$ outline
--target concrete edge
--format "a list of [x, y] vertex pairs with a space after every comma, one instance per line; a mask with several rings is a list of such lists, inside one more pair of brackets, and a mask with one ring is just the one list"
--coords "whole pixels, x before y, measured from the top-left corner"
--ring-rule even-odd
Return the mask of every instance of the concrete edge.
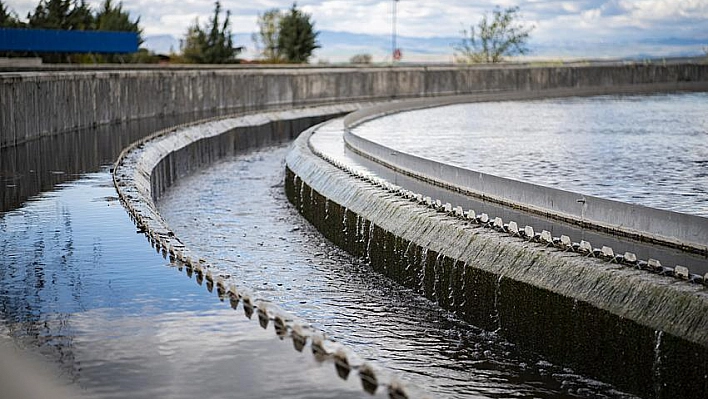
[[[402, 238], [428, 246], [435, 251], [459, 259], [460, 244], [480, 239], [482, 235], [487, 239], [494, 240], [495, 247], [499, 242], [555, 259], [552, 263], [562, 265], [552, 270], [542, 269], [541, 276], [549, 272], [573, 276], [573, 281], [562, 285], [540, 279], [528, 269], [519, 272], [523, 282], [566, 296], [587, 302], [599, 308], [636, 321], [646, 321], [648, 326], [656, 330], [663, 330], [708, 347], [708, 313], [701, 316], [700, 327], [695, 326], [682, 328], [679, 319], [686, 315], [688, 309], [682, 308], [669, 311], [659, 309], [668, 303], [654, 303], [638, 309], [640, 314], [634, 315], [621, 307], [622, 303], [611, 303], [591, 292], [581, 296], [574, 284], [583, 279], [595, 279], [601, 274], [612, 277], [613, 284], [618, 284], [613, 289], [628, 292], [627, 296], [644, 297], [638, 292], [647, 288], [639, 286], [653, 285], [666, 293], [661, 295], [669, 298], [678, 295], [696, 299], [695, 310], [708, 310], [708, 293], [701, 284], [685, 284], [679, 280], [667, 280], [634, 268], [626, 268], [618, 264], [580, 255], [549, 246], [546, 242], [534, 243], [499, 232], [478, 229], [470, 223], [448, 215], [430, 207], [391, 195], [388, 190], [377, 182], [363, 182], [331, 164], [312, 151], [307, 139], [317, 130], [314, 126], [299, 137], [286, 159], [286, 166], [294, 173], [303, 173], [300, 177], [315, 190], [323, 190], [324, 184], [316, 185], [315, 178], [323, 180], [336, 180], [338, 189], [329, 196], [327, 192], [320, 192], [331, 201], [342, 201], [341, 205], [376, 224], [380, 223], [369, 211], [376, 206], [358, 198], [370, 196], [358, 194], [363, 192], [374, 193], [370, 197], [401, 214], [400, 221], [387, 224], [381, 223], [381, 227], [396, 231], [396, 226], [420, 224], [432, 228], [433, 224], [441, 223], [456, 232], [428, 242], [413, 235]], [[488, 271], [497, 274], [504, 269], [504, 264], [489, 265]], [[463, 231], [467, 238], [457, 238], [445, 244], [452, 237], [459, 237], [458, 231]], [[663, 322], [657, 316], [658, 312], [670, 317]], [[305, 175], [303, 164], [311, 169]], [[515, 273], [502, 273], [507, 277]], [[336, 176], [329, 179], [329, 173]], [[692, 323], [698, 320], [691, 318]]]
[[396, 113], [426, 108], [473, 102], [519, 100], [576, 96], [587, 96], [609, 94], [634, 94], [678, 91], [708, 91], [708, 82], [679, 83], [549, 90], [534, 92], [503, 92], [409, 100], [385, 104], [355, 112], [345, 117], [345, 144], [358, 154], [404, 174], [475, 197], [581, 226], [638, 240], [655, 243], [703, 255], [708, 255], [708, 218], [668, 211], [596, 197], [505, 178], [444, 164], [389, 148], [357, 135], [352, 131], [356, 126], [369, 120]]
[[354, 351], [331, 339], [305, 321], [280, 308], [277, 304], [255, 297], [248, 288], [238, 287], [229, 281], [229, 274], [192, 251], [176, 237], [160, 214], [154, 201], [155, 173], [160, 163], [172, 154], [213, 137], [226, 136], [235, 131], [259, 127], [267, 130], [283, 120], [316, 116], [325, 118], [354, 110], [360, 107], [357, 103], [335, 106], [325, 106], [277, 112], [264, 112], [223, 119], [216, 119], [178, 126], [158, 132], [127, 147], [121, 154], [115, 164], [113, 172], [113, 180], [121, 202], [140, 232], [144, 234], [153, 247], [181, 271], [184, 267], [188, 276], [196, 275], [196, 280], [200, 285], [204, 282], [211, 293], [215, 286], [220, 299], [228, 299], [234, 310], [240, 305], [249, 319], [256, 313], [263, 329], [273, 324], [277, 336], [291, 338], [295, 350], [302, 351], [308, 342], [314, 356], [319, 360], [332, 363], [340, 378], [352, 371], [357, 371], [362, 381], [362, 390], [373, 394], [379, 387], [406, 399], [410, 394], [420, 397], [424, 397], [419, 388], [402, 382], [373, 363], [361, 359]]
[[[543, 353], [554, 352], [554, 346], [571, 345], [557, 356], [570, 356], [573, 344], [595, 350], [607, 340], [613, 341], [612, 351], [622, 351], [623, 355], [605, 363], [622, 362], [608, 366], [605, 378], [621, 385], [635, 384], [624, 379], [643, 384], [658, 377], [647, 376], [656, 365], [636, 365], [636, 370], [626, 370], [626, 357], [647, 359], [664, 341], [673, 340], [677, 353], [692, 352], [699, 358], [690, 360], [684, 357], [673, 359], [664, 358], [664, 365], [669, 368], [661, 378], [683, 373], [682, 367], [693, 361], [691, 367], [701, 369], [706, 363], [708, 351], [708, 293], [700, 286], [667, 281], [635, 269], [576, 255], [491, 231], [477, 228], [458, 219], [393, 195], [383, 187], [358, 180], [312, 153], [308, 140], [315, 128], [298, 138], [286, 159], [288, 197], [309, 220], [332, 241], [356, 254], [356, 242], [365, 241], [369, 258], [376, 269], [377, 258], [370, 248], [383, 241], [377, 270], [405, 285], [412, 277], [401, 270], [414, 269], [411, 265], [401, 266], [399, 262], [407, 262], [411, 245], [424, 249], [417, 252], [437, 254], [432, 260], [435, 264], [452, 264], [448, 273], [464, 280], [466, 274], [481, 273], [472, 292], [455, 292], [456, 299], [475, 298], [475, 306], [497, 312], [498, 318], [516, 326], [507, 330], [499, 327], [503, 334], [523, 340], [525, 332], [542, 340], [529, 344]], [[363, 237], [339, 237], [355, 229], [332, 226], [319, 218], [328, 208], [330, 221], [343, 219], [332, 213], [339, 206], [347, 217], [356, 217], [358, 225], [368, 225], [370, 233]], [[502, 282], [540, 298], [537, 307], [514, 298], [506, 309], [497, 309], [497, 293]], [[583, 322], [575, 322], [572, 334], [562, 331], [569, 321], [560, 315], [584, 307]], [[436, 283], [427, 281], [422, 292], [435, 301], [435, 289], [440, 298], [447, 296]], [[593, 359], [584, 353], [578, 358], [565, 359], [582, 371], [586, 366], [599, 373], [606, 373], [582, 363]], [[702, 374], [692, 389], [706, 393], [706, 377]], [[553, 305], [564, 301], [563, 310], [545, 308], [549, 300]], [[487, 321], [472, 318], [467, 321], [477, 325]], [[686, 384], [678, 379], [660, 384]], [[509, 262], [498, 262], [503, 253]], [[487, 280], [489, 285], [480, 284], [480, 279]], [[430, 273], [430, 264], [422, 267]], [[630, 390], [645, 392], [635, 386]]]

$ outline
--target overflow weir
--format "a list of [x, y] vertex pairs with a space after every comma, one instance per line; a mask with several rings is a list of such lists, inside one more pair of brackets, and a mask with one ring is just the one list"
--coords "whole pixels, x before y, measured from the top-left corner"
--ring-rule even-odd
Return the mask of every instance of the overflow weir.
[[[343, 119], [305, 130], [318, 123], [372, 104], [404, 99], [458, 95], [505, 96], [516, 98], [708, 89], [708, 65], [699, 63], [606, 65], [558, 67], [445, 67], [180, 70], [27, 72], [0, 74], [0, 147], [11, 147], [42, 137], [57, 135], [92, 126], [163, 116], [241, 113], [238, 126], [225, 119], [164, 131], [134, 145], [120, 157], [114, 178], [122, 200], [136, 222], [165, 254], [192, 264], [189, 268], [228, 293], [227, 282], [214, 270], [186, 257], [189, 252], [170, 231], [151, 202], [180, 177], [217, 160], [246, 149], [291, 139], [306, 130], [294, 143], [286, 161], [285, 189], [289, 199], [328, 239], [352, 253], [368, 259], [374, 269], [419, 292], [473, 324], [498, 333], [521, 346], [644, 397], [708, 397], [708, 294], [707, 287], [559, 249], [551, 242], [532, 242], [503, 232], [506, 227], [490, 221], [465, 220], [444, 205], [408, 199], [391, 184], [345, 165], [313, 145], [310, 139], [327, 130], [345, 131]], [[266, 115], [265, 110], [283, 111]], [[142, 152], [148, 144], [157, 146]]]
[[[479, 176], [477, 185], [460, 183], [474, 181], [459, 169], [421, 159], [369, 142], [351, 133], [348, 128], [363, 119], [399, 111], [456, 102], [512, 100], [543, 97], [664, 91], [664, 85], [536, 91], [505, 92], [456, 98], [398, 102], [359, 111], [345, 118], [310, 129], [297, 140], [287, 159], [286, 190], [289, 199], [328, 239], [355, 255], [368, 259], [375, 270], [416, 291], [475, 325], [490, 330], [559, 362], [645, 397], [703, 397], [708, 394], [708, 292], [705, 284], [708, 219], [616, 203], [608, 204], [599, 199], [570, 193], [546, 193], [536, 196], [548, 201], [543, 208], [534, 203], [534, 185], [513, 182], [526, 187], [509, 190], [490, 176]], [[652, 258], [637, 259], [633, 251], [615, 254], [609, 242], [597, 249], [587, 241], [574, 242], [567, 236], [555, 237], [545, 230], [525, 230], [514, 221], [497, 219], [406, 190], [406, 183], [393, 184], [392, 173], [419, 181], [414, 186], [444, 187], [459, 195], [475, 195], [484, 200], [559, 222], [578, 225], [581, 231], [598, 232], [638, 241], [633, 247], [669, 246], [689, 269], [677, 264], [670, 267]], [[564, 197], [584, 198], [583, 206], [591, 202], [601, 222], [588, 217], [580, 221], [563, 208]], [[338, 146], [346, 148], [332, 150], [330, 139], [318, 137], [335, 134], [343, 138]], [[515, 201], [509, 201], [497, 194], [505, 190], [519, 193]], [[685, 89], [707, 90], [703, 83]], [[681, 256], [681, 250], [698, 255]], [[361, 160], [380, 164], [375, 167]]]

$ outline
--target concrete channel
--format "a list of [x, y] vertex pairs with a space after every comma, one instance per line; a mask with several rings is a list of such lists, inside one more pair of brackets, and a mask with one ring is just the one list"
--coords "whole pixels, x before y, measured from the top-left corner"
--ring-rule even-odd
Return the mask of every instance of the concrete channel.
[[[489, 229], [399, 196], [381, 182], [362, 179], [315, 154], [308, 142], [317, 127], [299, 136], [287, 158], [286, 189], [288, 197], [328, 239], [356, 255], [368, 258], [376, 270], [416, 290], [481, 328], [498, 331], [513, 342], [645, 397], [705, 397], [708, 393], [708, 295], [704, 286], [678, 281], [669, 282], [642, 271], [560, 250]], [[256, 299], [242, 296], [217, 269], [194, 258], [167, 227], [154, 206], [153, 199], [182, 176], [219, 159], [257, 146], [291, 139], [314, 124], [361, 108], [364, 103], [411, 98], [482, 93], [518, 92], [535, 96], [552, 89], [566, 90], [568, 96], [580, 89], [654, 85], [662, 90], [677, 90], [698, 82], [708, 82], [708, 65], [697, 63], [552, 67], [431, 67], [241, 70], [184, 70], [28, 72], [0, 74], [0, 147], [10, 147], [41, 137], [65, 133], [85, 127], [151, 117], [209, 112], [237, 112], [243, 116], [165, 130], [135, 144], [121, 156], [113, 177], [121, 199], [138, 226], [159, 249], [226, 294], [253, 304]], [[264, 323], [280, 324], [284, 319], [275, 308], [263, 312]], [[375, 382], [395, 393], [401, 387], [392, 379]], [[365, 388], [372, 375], [367, 367], [358, 365]], [[291, 335], [297, 328], [286, 326]]]
[[583, 372], [645, 397], [703, 397], [707, 391], [708, 339], [708, 292], [703, 285], [672, 279], [558, 248], [550, 242], [534, 242], [491, 227], [489, 222], [474, 220], [410, 196], [389, 182], [346, 166], [320, 152], [309, 140], [330, 126], [322, 126], [310, 130], [299, 138], [287, 159], [286, 190], [289, 198], [309, 221], [332, 241], [356, 255], [367, 258], [376, 270], [427, 297], [473, 324], [499, 333], [515, 342]]
[[201, 286], [203, 281], [209, 291], [215, 289], [221, 298], [229, 301], [235, 310], [241, 304], [247, 318], [256, 316], [264, 330], [272, 325], [277, 336], [292, 340], [294, 348], [301, 353], [306, 346], [318, 362], [331, 362], [339, 377], [346, 380], [353, 371], [360, 380], [364, 391], [373, 394], [385, 392], [391, 397], [401, 398], [425, 396], [418, 388], [404, 383], [369, 362], [364, 361], [348, 348], [330, 339], [323, 333], [292, 314], [281, 309], [278, 304], [258, 297], [247, 287], [239, 287], [231, 281], [230, 273], [196, 255], [171, 230], [158, 211], [154, 201], [180, 177], [187, 175], [219, 159], [274, 144], [291, 141], [302, 130], [323, 120], [355, 110], [359, 104], [325, 106], [278, 112], [259, 113], [181, 126], [159, 132], [126, 148], [117, 161], [113, 176], [118, 195], [140, 231], [144, 233], [153, 246], [179, 268], [184, 268], [190, 277], [193, 273]]

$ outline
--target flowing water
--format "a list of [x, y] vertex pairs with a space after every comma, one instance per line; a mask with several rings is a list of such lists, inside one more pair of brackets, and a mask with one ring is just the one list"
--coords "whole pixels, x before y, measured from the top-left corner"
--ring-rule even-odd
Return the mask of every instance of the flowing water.
[[[235, 311], [156, 253], [132, 224], [116, 197], [109, 173], [110, 165], [124, 145], [168, 124], [181, 122], [166, 120], [136, 128], [117, 126], [42, 139], [0, 150], [0, 344], [10, 339], [13, 353], [38, 355], [59, 380], [80, 391], [84, 397], [212, 397], [360, 397], [364, 395], [356, 378], [339, 379], [330, 364], [319, 363]], [[328, 243], [289, 205], [283, 192], [283, 159], [287, 149], [278, 146], [220, 162], [179, 182], [159, 204], [172, 229], [191, 247], [217, 265], [230, 268], [239, 286], [249, 287], [257, 296], [269, 299], [354, 349], [358, 354], [441, 397], [628, 397], [609, 385], [594, 381], [503, 341], [494, 334], [466, 324], [429, 301], [371, 271], [365, 259], [355, 259]], [[370, 239], [371, 233], [360, 221], [361, 240]], [[657, 336], [657, 363], [661, 359]], [[27, 372], [30, 382], [35, 374]]]
[[372, 120], [356, 127], [354, 132], [388, 147], [434, 160], [477, 171], [595, 196], [708, 217], [708, 93], [684, 93], [678, 94], [582, 97], [538, 100], [461, 104], [400, 113]]
[[[287, 147], [275, 147], [220, 162], [177, 182], [159, 202], [160, 211], [172, 229], [188, 246], [213, 263], [228, 268], [237, 285], [251, 287], [258, 296], [273, 300], [285, 309], [303, 318], [354, 350], [362, 357], [370, 359], [437, 396], [492, 398], [521, 397], [627, 397], [608, 385], [585, 378], [503, 341], [494, 334], [468, 325], [411, 290], [407, 290], [371, 270], [364, 259], [353, 258], [328, 242], [302, 218], [286, 200], [283, 187], [283, 161]], [[365, 239], [370, 232], [363, 230], [359, 236]]]

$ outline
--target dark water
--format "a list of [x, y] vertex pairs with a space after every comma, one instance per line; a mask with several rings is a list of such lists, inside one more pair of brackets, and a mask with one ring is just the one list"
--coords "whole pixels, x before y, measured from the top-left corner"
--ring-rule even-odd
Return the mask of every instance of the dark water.
[[[331, 362], [317, 363], [309, 352], [297, 353], [288, 340], [280, 340], [271, 329], [267, 331], [245, 317], [240, 307], [235, 311], [165, 261], [136, 230], [116, 196], [108, 168], [126, 145], [159, 129], [208, 115], [190, 115], [119, 124], [43, 138], [0, 150], [0, 358], [0, 374], [14, 355], [23, 358], [38, 358], [60, 382], [87, 397], [172, 397], [176, 398], [213, 397], [360, 397], [364, 395], [356, 376], [344, 381], [337, 377]], [[26, 383], [32, 385], [44, 378], [18, 367], [18, 374], [25, 374]], [[0, 399], [9, 393], [0, 387]]]
[[257, 323], [246, 318], [240, 308], [236, 311], [172, 266], [154, 251], [143, 236], [137, 233], [121, 204], [117, 201], [109, 172], [105, 168], [99, 172], [82, 175], [72, 182], [59, 185], [54, 191], [34, 197], [17, 209], [0, 215], [0, 333], [30, 352], [38, 352], [56, 365], [55, 375], [70, 382], [87, 397], [109, 398], [280, 397], [360, 397], [365, 396], [356, 377], [345, 381], [338, 378], [331, 363], [317, 363], [310, 352], [295, 352], [289, 340], [280, 340], [272, 330], [263, 330]]
[[708, 217], [708, 93], [684, 93], [643, 96], [610, 96], [464, 104], [400, 113], [366, 122], [355, 129], [356, 133], [387, 146], [409, 153], [473, 170], [595, 196]]
[[130, 144], [157, 131], [180, 124], [241, 112], [241, 109], [225, 109], [212, 112], [204, 112], [142, 119], [84, 129], [55, 135], [46, 136], [9, 147], [0, 148], [0, 212], [14, 209], [36, 194], [53, 190], [57, 185], [78, 179], [84, 173], [97, 171], [103, 166], [112, 164], [117, 158], [121, 151]]
[[283, 192], [283, 159], [288, 148], [277, 147], [224, 161], [182, 180], [159, 201], [160, 210], [171, 228], [190, 247], [212, 263], [228, 269], [238, 285], [250, 287], [260, 296], [272, 300], [285, 309], [307, 320], [364, 357], [400, 374], [401, 378], [424, 388], [437, 397], [507, 398], [512, 397], [538, 398], [585, 397], [629, 397], [610, 386], [575, 374], [572, 370], [551, 364], [500, 339], [492, 332], [483, 331], [461, 321], [431, 302], [375, 273], [363, 262], [346, 254], [321, 237], [288, 203]]
[[203, 115], [185, 115], [180, 117], [158, 118], [144, 119], [120, 124], [106, 125], [63, 134], [43, 137], [39, 139], [25, 142], [16, 146], [0, 148], [0, 212], [14, 209], [36, 194], [53, 190], [57, 185], [80, 178], [83, 173], [98, 171], [102, 166], [112, 164], [120, 152], [131, 143], [154, 132], [164, 128], [198, 118]]

